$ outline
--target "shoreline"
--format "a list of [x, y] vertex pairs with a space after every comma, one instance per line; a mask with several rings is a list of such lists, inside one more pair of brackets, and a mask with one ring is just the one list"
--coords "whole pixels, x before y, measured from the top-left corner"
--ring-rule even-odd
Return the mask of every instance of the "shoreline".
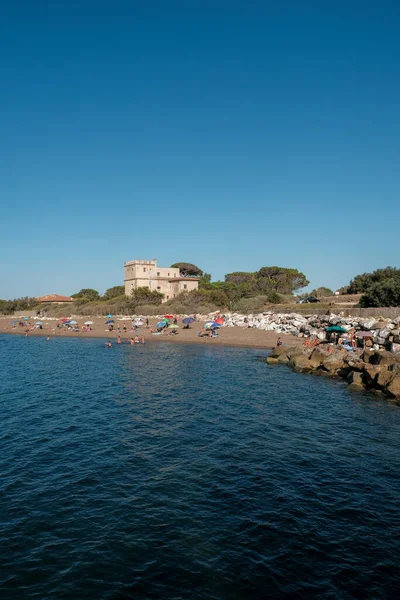
[[[276, 345], [277, 337], [281, 337], [284, 347], [293, 347], [301, 344], [302, 340], [289, 334], [277, 334], [273, 332], [250, 328], [228, 327], [221, 327], [217, 338], [198, 337], [197, 332], [203, 327], [203, 323], [197, 323], [189, 329], [179, 329], [177, 335], [171, 335], [164, 333], [155, 336], [150, 332], [155, 323], [149, 322], [149, 328], [143, 327], [136, 332], [131, 331], [123, 332], [104, 330], [104, 323], [97, 323], [94, 330], [86, 332], [81, 331], [75, 332], [56, 328], [57, 321], [51, 322], [44, 322], [43, 330], [37, 329], [29, 332], [29, 337], [49, 337], [53, 339], [77, 338], [82, 339], [99, 339], [110, 340], [113, 344], [117, 342], [118, 335], [120, 335], [122, 344], [129, 343], [132, 337], [144, 338], [145, 343], [171, 342], [171, 343], [234, 347], [246, 347], [270, 350]], [[25, 336], [25, 328], [17, 326], [13, 328], [9, 323], [10, 319], [0, 318], [0, 334]]]

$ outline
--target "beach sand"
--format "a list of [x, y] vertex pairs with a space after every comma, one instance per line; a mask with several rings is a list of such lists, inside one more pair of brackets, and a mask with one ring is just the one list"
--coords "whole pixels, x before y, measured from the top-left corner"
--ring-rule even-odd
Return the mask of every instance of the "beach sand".
[[[275, 346], [279, 335], [284, 345], [289, 346], [294, 346], [301, 343], [300, 339], [291, 335], [278, 334], [274, 332], [248, 328], [230, 327], [221, 327], [216, 338], [199, 338], [197, 332], [204, 326], [204, 322], [196, 322], [192, 324], [190, 329], [183, 329], [179, 321], [178, 335], [169, 335], [170, 329], [160, 335], [152, 335], [150, 329], [156, 324], [157, 320], [153, 318], [149, 319], [149, 328], [141, 327], [136, 334], [128, 330], [125, 334], [122, 329], [124, 321], [129, 330], [132, 320], [118, 321], [115, 317], [115, 328], [114, 332], [109, 332], [105, 324], [106, 318], [92, 317], [76, 318], [80, 332], [75, 332], [64, 329], [57, 329], [58, 320], [47, 320], [42, 317], [43, 329], [35, 329], [29, 332], [29, 336], [50, 336], [50, 338], [72, 338], [76, 337], [89, 338], [103, 338], [115, 343], [119, 334], [120, 334], [122, 343], [128, 343], [134, 335], [143, 336], [146, 342], [160, 342], [200, 344], [249, 347], [269, 349]], [[0, 333], [25, 335], [25, 327], [18, 326], [14, 327], [9, 323], [13, 317], [0, 317]], [[80, 329], [84, 322], [92, 319], [94, 323], [90, 332], [84, 332]], [[120, 332], [116, 330], [119, 324], [121, 328]], [[35, 324], [33, 318], [30, 323]]]

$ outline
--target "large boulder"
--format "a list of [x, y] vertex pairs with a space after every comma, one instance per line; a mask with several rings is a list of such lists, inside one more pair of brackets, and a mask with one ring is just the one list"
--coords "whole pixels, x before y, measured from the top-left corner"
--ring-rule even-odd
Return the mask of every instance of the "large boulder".
[[335, 374], [345, 367], [344, 356], [342, 352], [336, 352], [333, 354], [327, 355], [322, 364], [322, 367], [326, 370], [331, 374]]
[[352, 391], [364, 391], [365, 389], [362, 373], [353, 371], [349, 373], [347, 380], [349, 384], [348, 389]]
[[400, 398], [400, 376], [396, 375], [393, 379], [388, 385], [386, 388], [387, 393], [392, 397], [399, 398]]
[[[382, 370], [382, 368], [378, 365], [373, 365], [365, 363], [362, 376], [363, 378], [364, 383], [370, 387], [375, 387], [375, 383], [378, 376]], [[387, 370], [384, 367], [383, 370]]]
[[288, 364], [295, 372], [302, 373], [306, 373], [311, 371], [312, 369], [309, 358], [306, 354], [294, 354], [290, 359]]
[[372, 318], [365, 321], [362, 324], [362, 328], [367, 331], [379, 328], [379, 323], [376, 319]]
[[390, 383], [394, 377], [394, 373], [386, 369], [380, 369], [375, 381], [375, 384], [378, 389], [383, 389], [387, 387]]
[[329, 355], [328, 355], [326, 351], [319, 347], [318, 347], [313, 350], [313, 351], [309, 359], [311, 367], [314, 369], [318, 369], [323, 363]]

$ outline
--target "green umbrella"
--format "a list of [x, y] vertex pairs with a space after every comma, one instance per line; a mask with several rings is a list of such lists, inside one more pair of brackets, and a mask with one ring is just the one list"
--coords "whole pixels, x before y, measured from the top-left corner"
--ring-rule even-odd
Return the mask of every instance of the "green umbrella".
[[334, 325], [327, 328], [326, 327], [326, 332], [333, 332], [342, 333], [346, 333], [346, 331], [343, 327], [336, 325]]
[[179, 326], [174, 324], [170, 325], [169, 324], [169, 329], [175, 329], [179, 328]]

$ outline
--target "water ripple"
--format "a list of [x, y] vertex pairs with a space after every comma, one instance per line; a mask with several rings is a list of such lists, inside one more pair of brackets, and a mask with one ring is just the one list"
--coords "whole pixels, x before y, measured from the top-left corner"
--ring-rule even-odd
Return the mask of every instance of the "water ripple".
[[0, 509], [0, 586], [2, 599], [166, 599], [365, 598], [398, 598], [400, 591], [398, 572], [400, 528], [400, 409], [376, 398], [350, 394], [340, 382], [298, 375], [285, 368], [272, 368], [255, 360], [260, 351], [162, 344], [106, 349], [102, 340], [51, 340], [5, 336], [0, 337], [1, 386], [0, 391]]

